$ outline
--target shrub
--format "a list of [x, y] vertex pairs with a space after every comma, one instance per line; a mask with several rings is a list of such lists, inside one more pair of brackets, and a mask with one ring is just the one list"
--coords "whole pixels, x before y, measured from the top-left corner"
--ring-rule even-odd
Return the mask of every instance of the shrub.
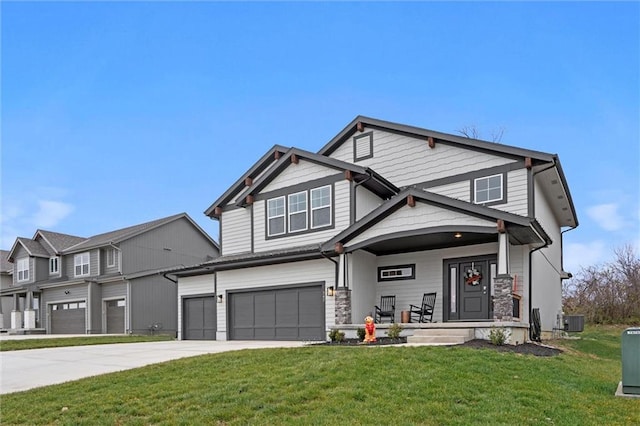
[[402, 329], [402, 328], [399, 324], [395, 323], [389, 327], [389, 328], [387, 332], [388, 337], [392, 339], [398, 339], [400, 336]]
[[364, 340], [366, 333], [365, 329], [363, 328], [358, 328], [357, 331], [357, 336], [359, 340], [360, 341], [364, 341]]
[[339, 329], [332, 329], [329, 334], [329, 337], [332, 342], [340, 342], [344, 341], [345, 335], [345, 333], [340, 331]]
[[497, 346], [501, 346], [505, 344], [509, 337], [509, 332], [504, 328], [500, 328], [492, 327], [489, 333], [489, 339], [491, 343]]

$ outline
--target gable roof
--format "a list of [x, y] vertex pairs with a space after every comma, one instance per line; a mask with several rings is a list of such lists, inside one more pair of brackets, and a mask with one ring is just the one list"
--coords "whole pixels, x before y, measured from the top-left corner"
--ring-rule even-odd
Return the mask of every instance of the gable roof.
[[9, 252], [8, 259], [10, 262], [14, 262], [14, 253], [18, 246], [22, 246], [27, 252], [29, 256], [36, 257], [50, 257], [49, 252], [38, 242], [28, 238], [22, 237], [18, 237], [14, 243], [13, 247]]
[[111, 244], [115, 244], [142, 234], [151, 230], [182, 218], [186, 219], [204, 235], [218, 248], [217, 243], [210, 238], [186, 213], [181, 213], [175, 215], [132, 226], [109, 232], [93, 236], [83, 241], [64, 250], [64, 254], [74, 253]]
[[246, 197], [259, 192], [292, 163], [294, 157], [304, 159], [313, 163], [335, 169], [341, 171], [350, 171], [353, 179], [369, 190], [377, 194], [383, 198], [388, 198], [398, 193], [399, 189], [390, 182], [370, 168], [360, 166], [300, 149], [296, 148], [291, 148], [282, 156], [277, 161], [274, 165], [251, 186], [246, 189], [239, 197], [236, 205], [241, 206], [246, 204]]
[[285, 153], [289, 148], [278, 145], [274, 145], [271, 149], [266, 152], [261, 158], [217, 199], [212, 203], [210, 207], [205, 210], [204, 214], [212, 218], [217, 218], [216, 207], [222, 207], [228, 203], [240, 192], [246, 188], [245, 182], [248, 178], [253, 180], [257, 177], [264, 171], [277, 161], [279, 157]]
[[[541, 180], [552, 183], [559, 180], [562, 184], [562, 188], [558, 189], [552, 184], [553, 192], [551, 199], [563, 200], [562, 205], [555, 208], [558, 204], [552, 204], [556, 213], [561, 219], [561, 226], [569, 226], [574, 228], [578, 226], [578, 221], [576, 212], [563, 169], [562, 169], [558, 155], [539, 151], [526, 149], [508, 145], [439, 132], [418, 127], [381, 120], [369, 117], [358, 115], [340, 132], [319, 150], [320, 155], [328, 156], [332, 153], [358, 131], [358, 124], [362, 126], [424, 139], [433, 138], [434, 143], [454, 144], [478, 151], [517, 158], [531, 158], [534, 169], [538, 167], [537, 173], [541, 173]], [[550, 162], [553, 166], [554, 172], [550, 175], [547, 166]], [[567, 210], [572, 214], [569, 218], [565, 213]]]
[[[551, 244], [551, 239], [538, 222], [534, 219], [475, 204], [414, 188], [406, 188], [397, 195], [372, 211], [362, 219], [346, 229], [322, 245], [323, 252], [333, 252], [337, 243], [345, 244], [394, 213], [402, 207], [408, 204], [410, 197], [415, 201], [425, 203], [449, 210], [457, 211], [470, 216], [496, 221], [500, 220], [504, 221], [513, 242], [521, 244], [528, 243], [542, 243]], [[415, 235], [421, 231], [416, 231], [411, 235]], [[401, 238], [400, 234], [393, 237]], [[499, 232], [496, 227], [495, 233]], [[450, 242], [447, 246], [451, 246]]]
[[55, 253], [59, 253], [68, 248], [72, 246], [80, 243], [86, 240], [87, 238], [43, 230], [37, 230], [33, 238], [31, 239], [36, 240], [39, 235], [52, 249], [53, 249]]

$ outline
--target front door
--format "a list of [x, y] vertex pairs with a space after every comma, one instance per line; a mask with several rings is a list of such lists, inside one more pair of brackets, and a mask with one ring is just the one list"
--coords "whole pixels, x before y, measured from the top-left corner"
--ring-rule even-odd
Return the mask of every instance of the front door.
[[496, 256], [485, 256], [481, 257], [447, 260], [445, 262], [445, 278], [444, 293], [448, 302], [448, 320], [479, 321], [492, 319], [493, 315], [491, 300], [492, 291], [491, 282], [496, 270]]

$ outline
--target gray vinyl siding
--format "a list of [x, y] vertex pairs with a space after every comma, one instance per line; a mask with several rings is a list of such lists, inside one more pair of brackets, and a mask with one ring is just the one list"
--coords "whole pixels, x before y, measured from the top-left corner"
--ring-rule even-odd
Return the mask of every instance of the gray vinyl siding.
[[218, 256], [217, 249], [186, 219], [179, 219], [120, 243], [122, 263], [122, 273], [125, 275], [137, 272], [157, 269], [179, 265], [192, 265], [202, 262], [207, 255], [214, 257]]
[[108, 266], [108, 252], [113, 248], [108, 247], [100, 250], [101, 262], [100, 261], [101, 266], [102, 274], [110, 274], [119, 272], [120, 260], [120, 255], [119, 250], [115, 249], [115, 259], [114, 266]]
[[330, 168], [300, 159], [298, 164], [291, 164], [283, 171], [276, 176], [261, 192], [267, 192], [295, 185], [299, 183], [334, 175], [338, 172], [334, 169]]
[[215, 290], [215, 278], [214, 273], [210, 274], [188, 277], [182, 277], [178, 278], [178, 306], [177, 304], [178, 312], [178, 339], [183, 340], [182, 331], [182, 323], [183, 325], [182, 310], [183, 305], [182, 302], [183, 298], [187, 296], [201, 295], [214, 294]]
[[368, 229], [358, 236], [351, 240], [349, 245], [351, 246], [378, 236], [384, 235], [388, 235], [399, 232], [441, 226], [480, 226], [495, 230], [495, 222], [470, 216], [461, 212], [452, 211], [430, 205], [423, 203], [416, 203], [415, 207], [404, 206], [394, 213]]
[[356, 209], [356, 221], [360, 220], [363, 217], [370, 212], [383, 203], [382, 199], [365, 188], [358, 186], [355, 191], [356, 195], [355, 207]]
[[100, 334], [103, 332], [102, 323], [101, 286], [96, 283], [88, 283], [88, 303], [87, 303], [89, 323], [87, 328], [89, 334]]
[[65, 264], [66, 271], [69, 272], [67, 276], [71, 279], [75, 278], [75, 274], [74, 259], [75, 255], [84, 253], [89, 252], [90, 256], [89, 274], [88, 277], [94, 277], [100, 275], [100, 265], [99, 261], [100, 255], [100, 249], [94, 249], [83, 252], [66, 255], [61, 262]]
[[464, 181], [447, 184], [428, 188], [426, 191], [450, 197], [451, 198], [458, 199], [469, 203], [471, 198], [470, 193], [470, 180], [464, 180]]
[[35, 265], [35, 270], [34, 281], [43, 281], [49, 279], [49, 258], [33, 258]]
[[[273, 287], [314, 282], [324, 282], [325, 286], [335, 286], [335, 265], [327, 259], [306, 261], [277, 265], [272, 265], [217, 272], [217, 280], [218, 294], [223, 294], [225, 302], [217, 306], [218, 331], [217, 340], [227, 340], [227, 292], [235, 290], [268, 287]], [[333, 297], [325, 297], [325, 317], [327, 330], [335, 324], [335, 306]]]
[[[261, 177], [271, 169], [276, 162], [276, 160], [273, 160], [264, 170], [253, 178], [253, 182], [257, 182]], [[231, 205], [235, 204], [240, 198], [240, 197], [248, 187], [244, 185], [244, 188], [235, 195], [228, 204]]]
[[[13, 284], [14, 286], [32, 283], [34, 282], [35, 271], [35, 267], [34, 258], [29, 256], [29, 254], [22, 245], [17, 245], [13, 257], [14, 260], [13, 265], [14, 274], [13, 272]], [[29, 258], [29, 279], [24, 281], [18, 281], [18, 270], [17, 268], [19, 260], [24, 258]]]
[[[510, 163], [515, 160], [442, 143], [437, 143], [434, 149], [429, 148], [426, 139], [420, 139], [379, 130], [373, 130], [373, 157], [358, 161], [358, 165], [371, 168], [399, 187], [442, 178], [449, 176]], [[330, 155], [331, 157], [344, 161], [353, 162], [353, 145], [351, 137]], [[372, 130], [365, 127], [365, 132]]]
[[157, 333], [166, 334], [176, 336], [177, 330], [177, 285], [161, 276], [154, 275], [133, 280], [131, 280], [130, 308], [130, 331], [134, 334], [152, 334], [149, 327], [155, 324], [162, 324], [161, 329], [157, 330]]
[[[350, 186], [348, 180], [342, 180], [334, 184], [334, 195], [333, 214], [334, 226], [328, 229], [305, 233], [278, 238], [266, 239], [265, 200], [258, 200], [253, 204], [254, 224], [254, 252], [259, 252], [292, 247], [301, 246], [324, 242], [349, 226], [350, 216]], [[224, 234], [225, 241], [233, 237], [232, 235]]]
[[221, 219], [222, 233], [225, 237], [222, 248], [222, 254], [227, 255], [251, 251], [251, 214], [252, 212], [250, 208], [243, 208], [241, 209], [236, 209], [223, 212]]
[[126, 282], [122, 282], [116, 283], [102, 284], [102, 290], [101, 295], [102, 299], [126, 298]]

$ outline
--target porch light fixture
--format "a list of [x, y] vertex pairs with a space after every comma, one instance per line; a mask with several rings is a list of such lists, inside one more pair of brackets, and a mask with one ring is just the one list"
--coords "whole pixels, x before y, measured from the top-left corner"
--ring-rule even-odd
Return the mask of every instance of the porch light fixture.
[[334, 296], [335, 292], [334, 293], [334, 288], [333, 286], [329, 286], [328, 288], [327, 286], [327, 296], [332, 297]]
[[221, 294], [217, 296], [217, 303], [222, 303], [223, 301], [223, 295]]
[[454, 234], [454, 238], [461, 238], [462, 236], [463, 235], [459, 232], [457, 232]]

